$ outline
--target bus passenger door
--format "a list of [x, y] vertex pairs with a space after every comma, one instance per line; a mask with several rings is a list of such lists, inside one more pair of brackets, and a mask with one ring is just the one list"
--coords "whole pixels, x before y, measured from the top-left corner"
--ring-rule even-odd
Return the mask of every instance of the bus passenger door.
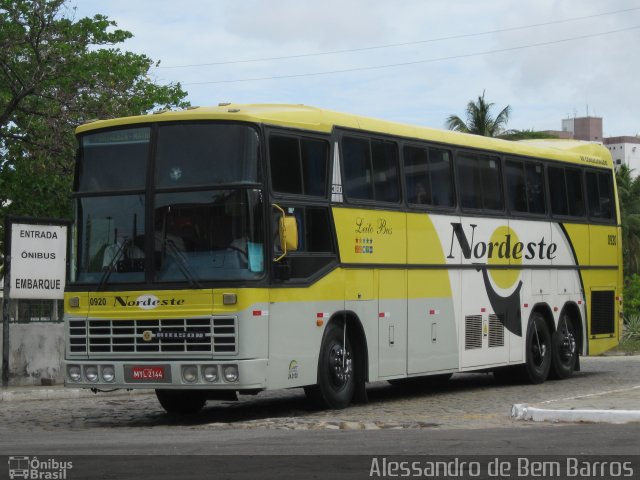
[[383, 270], [378, 271], [379, 282], [378, 297], [379, 367], [379, 376], [384, 377], [407, 374], [407, 270]]

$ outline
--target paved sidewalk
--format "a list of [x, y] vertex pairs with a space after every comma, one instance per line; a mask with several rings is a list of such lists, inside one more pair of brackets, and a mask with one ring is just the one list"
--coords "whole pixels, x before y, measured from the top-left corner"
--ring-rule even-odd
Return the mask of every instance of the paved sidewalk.
[[[623, 388], [606, 390], [589, 394], [570, 397], [557, 398], [530, 404], [514, 404], [512, 408], [512, 417], [518, 420], [541, 422], [572, 422], [595, 423], [613, 423], [618, 424], [623, 423], [640, 422], [640, 384]], [[633, 357], [640, 362], [640, 356], [614, 352], [608, 352], [602, 357]]]
[[[89, 389], [66, 388], [62, 385], [48, 386], [34, 386], [0, 387], [0, 402], [28, 401], [41, 400], [58, 400], [82, 398], [92, 397], [96, 395]], [[154, 393], [153, 390], [140, 389], [132, 390], [119, 389], [111, 392], [100, 392], [99, 395], [116, 397]]]
[[512, 408], [512, 417], [520, 420], [556, 422], [621, 423], [640, 422], [640, 385], [631, 387], [572, 397], [553, 399], [533, 404], [514, 404]]
[[[456, 390], [454, 377], [452, 390], [435, 391], [432, 395], [425, 396], [409, 394], [397, 397], [404, 413], [400, 420], [393, 415], [395, 421], [419, 418], [432, 423], [446, 423], [446, 415], [464, 416], [490, 414], [492, 424], [499, 418], [520, 421], [549, 422], [627, 423], [640, 421], [640, 356], [627, 356], [618, 358], [590, 357], [584, 360], [588, 367], [576, 377], [587, 375], [605, 375], [607, 380], [600, 384], [605, 377], [595, 383], [586, 384], [578, 378], [567, 383], [566, 395], [556, 397], [561, 389], [555, 388], [565, 383], [549, 382], [540, 386], [491, 387], [482, 391], [463, 388]], [[83, 398], [107, 399], [120, 397], [124, 401], [131, 396], [138, 396], [145, 403], [156, 404], [153, 390], [119, 390], [97, 395], [86, 389], [65, 388], [61, 385], [0, 388], [0, 402], [15, 402], [11, 403], [43, 400], [62, 401]], [[372, 404], [356, 406], [341, 412], [345, 418], [366, 421], [380, 414], [380, 408], [388, 408], [374, 400]], [[244, 399], [245, 403], [249, 402], [262, 401], [262, 408], [268, 409], [270, 404], [265, 398], [278, 398], [282, 395], [293, 395], [290, 390], [266, 393], [258, 399], [250, 397]], [[371, 397], [375, 399], [376, 391], [389, 389], [385, 381], [371, 386]], [[324, 414], [335, 416], [335, 412], [304, 413], [305, 420], [318, 417], [322, 420]], [[495, 411], [488, 412], [484, 402], [501, 406]], [[478, 376], [480, 389], [486, 385], [482, 377]], [[584, 384], [587, 388], [574, 388]], [[377, 397], [385, 398], [383, 393]]]

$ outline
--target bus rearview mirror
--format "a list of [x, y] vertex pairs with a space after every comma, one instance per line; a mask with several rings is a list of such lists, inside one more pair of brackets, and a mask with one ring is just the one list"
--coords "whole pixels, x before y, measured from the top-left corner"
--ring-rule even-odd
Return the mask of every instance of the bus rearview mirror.
[[282, 253], [279, 257], [275, 259], [275, 263], [281, 260], [291, 251], [296, 251], [298, 248], [298, 231], [297, 220], [293, 215], [287, 216], [284, 210], [278, 204], [272, 204], [273, 207], [279, 210], [282, 214], [278, 221], [279, 230], [280, 246]]
[[285, 253], [292, 251], [296, 251], [298, 248], [298, 231], [296, 218], [292, 216], [282, 216], [279, 220], [280, 248]]

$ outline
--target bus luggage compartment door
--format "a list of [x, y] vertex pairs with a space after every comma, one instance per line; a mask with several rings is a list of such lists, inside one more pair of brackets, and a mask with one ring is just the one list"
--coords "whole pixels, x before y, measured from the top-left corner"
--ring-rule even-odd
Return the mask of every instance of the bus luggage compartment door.
[[379, 270], [378, 311], [379, 351], [379, 375], [383, 377], [406, 374], [407, 368], [407, 272], [403, 270]]

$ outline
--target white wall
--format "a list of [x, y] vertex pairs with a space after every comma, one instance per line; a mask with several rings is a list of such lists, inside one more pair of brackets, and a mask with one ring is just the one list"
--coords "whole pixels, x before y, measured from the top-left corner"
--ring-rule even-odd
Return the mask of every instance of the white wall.
[[[10, 323], [10, 352], [9, 361], [10, 385], [41, 385], [43, 379], [52, 380], [57, 384], [62, 384], [64, 379], [61, 364], [64, 357], [64, 330], [63, 323]], [[0, 342], [0, 359], [2, 352], [2, 342]], [[0, 321], [0, 338], [2, 325]]]
[[624, 164], [633, 170], [632, 175], [636, 176], [640, 175], [640, 144], [636, 143], [621, 143], [617, 144], [610, 144], [606, 145], [611, 154], [613, 160], [617, 165], [617, 160], [621, 160], [623, 165]]

